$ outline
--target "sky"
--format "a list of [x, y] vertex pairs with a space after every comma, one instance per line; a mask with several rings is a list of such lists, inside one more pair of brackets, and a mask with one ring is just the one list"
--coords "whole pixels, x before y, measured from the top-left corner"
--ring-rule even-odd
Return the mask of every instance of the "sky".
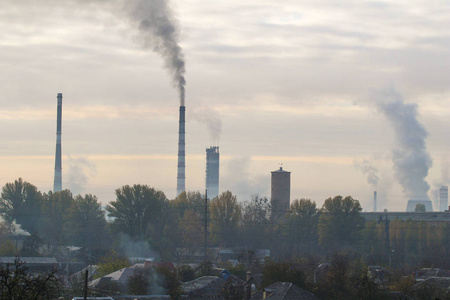
[[[373, 211], [373, 191], [378, 190], [378, 208], [404, 212], [411, 193], [404, 186], [409, 172], [400, 172], [406, 160], [414, 173], [414, 158], [419, 156], [421, 166], [420, 181], [430, 188], [424, 192], [434, 202], [439, 186], [449, 184], [450, 122], [450, 86], [448, 76], [450, 69], [450, 4], [446, 1], [376, 1], [286, 0], [277, 2], [265, 0], [235, 1], [178, 0], [169, 2], [172, 12], [171, 19], [177, 30], [175, 35], [185, 61], [186, 97], [186, 189], [193, 191], [205, 191], [205, 148], [214, 145], [220, 146], [220, 191], [231, 190], [243, 202], [255, 195], [270, 197], [270, 173], [280, 167], [291, 172], [291, 199], [310, 198], [320, 207], [326, 198], [350, 195], [361, 202], [364, 211]], [[63, 93], [62, 151], [63, 155], [63, 186], [76, 194], [93, 193], [104, 205], [115, 199], [114, 190], [126, 184], [146, 184], [161, 190], [172, 200], [176, 195], [179, 94], [161, 56], [143, 41], [137, 25], [126, 16], [124, 0], [105, 1], [95, 0], [1, 0], [0, 8], [0, 187], [20, 177], [47, 193], [53, 186], [56, 133], [56, 94]], [[146, 1], [128, 0], [127, 6]], [[418, 148], [411, 149], [411, 140], [417, 141]], [[413, 122], [397, 122], [405, 116]]]

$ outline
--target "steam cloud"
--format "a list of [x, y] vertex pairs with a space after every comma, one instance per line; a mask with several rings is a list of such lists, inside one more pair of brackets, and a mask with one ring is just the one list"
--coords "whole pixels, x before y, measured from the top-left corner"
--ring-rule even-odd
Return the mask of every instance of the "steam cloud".
[[68, 159], [68, 164], [69, 168], [68, 175], [69, 188], [73, 194], [79, 194], [83, 192], [85, 186], [89, 181], [90, 175], [96, 174], [96, 167], [94, 163], [85, 158], [79, 157], [81, 158], [73, 158], [69, 156]]
[[255, 175], [251, 169], [251, 159], [248, 157], [235, 157], [230, 159], [226, 167], [226, 173], [223, 179], [223, 186], [228, 186], [230, 190], [237, 195], [238, 199], [243, 200], [250, 200], [252, 196], [257, 194], [264, 195], [268, 192], [267, 187], [270, 187], [270, 176], [264, 175]]
[[139, 29], [141, 43], [144, 48], [149, 48], [161, 55], [164, 61], [165, 66], [171, 74], [174, 86], [178, 89], [180, 97], [180, 105], [184, 107], [185, 93], [185, 63], [182, 49], [178, 43], [178, 31], [175, 25], [173, 14], [170, 8], [167, 0], [127, 0], [124, 5], [124, 10], [131, 23]]
[[374, 91], [371, 98], [379, 112], [383, 113], [386, 118], [393, 126], [395, 137], [395, 147], [392, 151], [392, 158], [395, 174], [402, 187], [405, 194], [409, 199], [422, 200], [429, 200], [427, 193], [430, 188], [430, 186], [425, 179], [432, 164], [432, 160], [426, 148], [426, 139], [428, 134], [425, 128], [417, 119], [417, 105], [404, 103], [403, 98], [394, 88], [389, 89]]
[[379, 180], [379, 176], [377, 175], [378, 171], [378, 169], [372, 165], [372, 164], [369, 160], [365, 159], [360, 162], [356, 161], [354, 163], [356, 169], [360, 170], [363, 174], [367, 175], [367, 182], [374, 188], [376, 188]]
[[194, 109], [191, 113], [191, 117], [195, 120], [201, 123], [205, 123], [207, 127], [210, 137], [212, 144], [218, 144], [222, 130], [222, 123], [219, 115], [214, 111], [210, 109], [206, 108], [202, 108], [200, 109]]

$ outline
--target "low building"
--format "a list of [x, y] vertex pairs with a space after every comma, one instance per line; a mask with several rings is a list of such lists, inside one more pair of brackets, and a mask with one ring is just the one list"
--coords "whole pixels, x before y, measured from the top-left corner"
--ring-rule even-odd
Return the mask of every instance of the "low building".
[[274, 300], [320, 300], [315, 295], [299, 287], [292, 283], [286, 282], [277, 282], [256, 293], [251, 297], [251, 300], [269, 299]]
[[59, 270], [60, 266], [55, 257], [0, 257], [0, 264], [3, 268], [8, 265], [15, 265], [16, 261], [24, 267], [25, 267], [28, 272], [32, 273], [51, 272], [57, 270]]

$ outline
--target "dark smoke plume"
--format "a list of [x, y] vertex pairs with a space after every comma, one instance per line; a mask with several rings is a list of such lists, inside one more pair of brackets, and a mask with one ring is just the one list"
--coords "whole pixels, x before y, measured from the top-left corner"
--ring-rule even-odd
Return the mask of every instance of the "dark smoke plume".
[[428, 200], [428, 193], [430, 186], [425, 179], [432, 164], [432, 159], [426, 148], [426, 139], [428, 134], [425, 128], [417, 119], [417, 105], [404, 103], [403, 98], [394, 88], [374, 91], [371, 97], [379, 112], [383, 113], [387, 120], [392, 124], [395, 135], [395, 147], [392, 151], [392, 159], [396, 176], [403, 189], [404, 193], [411, 199], [420, 200]]
[[173, 14], [167, 0], [126, 0], [124, 5], [125, 11], [132, 24], [139, 29], [140, 36], [140, 41], [145, 48], [149, 48], [158, 53], [162, 56], [166, 68], [168, 69], [172, 76], [174, 86], [178, 89], [180, 97], [180, 105], [184, 107], [185, 91], [185, 62], [182, 50], [178, 43], [178, 31], [175, 25]]

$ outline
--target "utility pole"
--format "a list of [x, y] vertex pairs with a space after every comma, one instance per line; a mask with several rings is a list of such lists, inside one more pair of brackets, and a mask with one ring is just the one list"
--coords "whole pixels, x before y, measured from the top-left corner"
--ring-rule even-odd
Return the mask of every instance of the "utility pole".
[[84, 289], [84, 300], [87, 300], [88, 286], [88, 271], [86, 268], [85, 272], [85, 276]]
[[204, 229], [205, 233], [204, 240], [204, 262], [208, 261], [207, 260], [207, 219], [208, 221], [207, 214], [208, 201], [207, 194], [207, 189], [205, 189], [205, 218]]

